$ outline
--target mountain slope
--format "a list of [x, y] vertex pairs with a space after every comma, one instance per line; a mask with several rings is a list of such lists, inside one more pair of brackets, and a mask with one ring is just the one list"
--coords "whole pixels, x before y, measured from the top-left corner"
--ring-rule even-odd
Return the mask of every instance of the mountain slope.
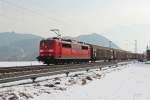
[[3, 61], [10, 61], [14, 60], [12, 61], [25, 60], [35, 60], [35, 59], [38, 54], [38, 50], [39, 42], [42, 38], [38, 36], [36, 36], [29, 34], [22, 34], [12, 33], [6, 32], [4, 33], [0, 33], [0, 60]]

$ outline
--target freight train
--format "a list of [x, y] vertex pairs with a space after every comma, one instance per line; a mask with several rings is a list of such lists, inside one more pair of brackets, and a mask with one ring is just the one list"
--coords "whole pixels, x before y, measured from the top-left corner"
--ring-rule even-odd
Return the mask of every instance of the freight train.
[[118, 49], [111, 48], [99, 46], [91, 44], [78, 41], [69, 39], [52, 38], [48, 38], [48, 39], [41, 40], [40, 43], [39, 52], [39, 56], [37, 57], [38, 61], [42, 61], [45, 64], [60, 64], [69, 63], [73, 63], [90, 62], [88, 61], [94, 62], [98, 60], [102, 60], [106, 62], [107, 61], [117, 61], [128, 60], [137, 59], [141, 59], [143, 58], [143, 54], [133, 53], [126, 51]]

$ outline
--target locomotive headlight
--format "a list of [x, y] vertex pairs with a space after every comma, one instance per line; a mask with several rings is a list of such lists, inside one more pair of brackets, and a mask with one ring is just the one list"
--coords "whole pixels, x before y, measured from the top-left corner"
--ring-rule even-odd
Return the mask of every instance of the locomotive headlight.
[[40, 52], [44, 52], [44, 50], [40, 50]]

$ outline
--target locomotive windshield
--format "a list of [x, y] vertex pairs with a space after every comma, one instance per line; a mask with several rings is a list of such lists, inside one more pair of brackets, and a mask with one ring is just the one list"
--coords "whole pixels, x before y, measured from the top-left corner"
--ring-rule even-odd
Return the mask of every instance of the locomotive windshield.
[[53, 41], [51, 40], [42, 40], [40, 44], [43, 45], [48, 45], [48, 46], [52, 45]]

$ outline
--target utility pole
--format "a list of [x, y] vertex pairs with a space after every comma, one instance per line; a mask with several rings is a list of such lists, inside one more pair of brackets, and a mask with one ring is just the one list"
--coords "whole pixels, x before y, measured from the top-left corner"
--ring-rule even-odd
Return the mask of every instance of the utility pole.
[[137, 40], [135, 40], [135, 53], [137, 53]]
[[112, 46], [112, 41], [109, 41], [109, 47], [111, 50]]
[[113, 55], [112, 45], [112, 41], [109, 41], [109, 45], [110, 53], [111, 57], [110, 55], [109, 61], [111, 61], [112, 60], [114, 56]]
[[146, 48], [148, 51], [149, 49], [148, 44]]

